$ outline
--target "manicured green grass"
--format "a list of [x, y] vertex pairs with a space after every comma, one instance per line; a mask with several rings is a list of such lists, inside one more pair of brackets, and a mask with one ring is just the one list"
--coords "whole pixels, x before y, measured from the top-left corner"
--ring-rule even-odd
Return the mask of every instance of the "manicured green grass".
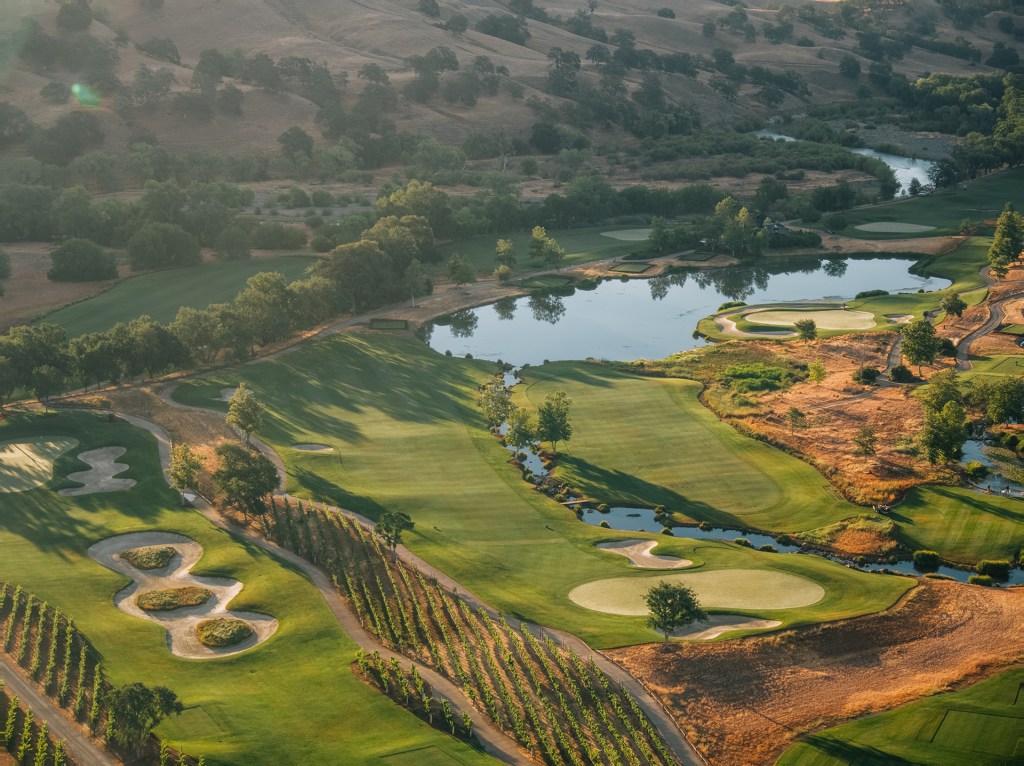
[[[902, 199], [890, 203], [847, 211], [844, 215], [849, 226], [840, 233], [846, 236], [863, 239], [900, 239], [957, 234], [961, 220], [968, 218], [977, 223], [983, 220], [996, 218], [1007, 201], [1011, 201], [1019, 208], [1024, 201], [1024, 170], [1018, 169], [991, 175], [968, 184], [967, 189], [957, 188], [923, 197]], [[935, 230], [907, 234], [860, 231], [854, 226], [879, 221], [892, 221], [934, 226]]]
[[[417, 525], [406, 537], [412, 550], [509, 615], [564, 628], [601, 647], [656, 640], [642, 619], [599, 614], [573, 605], [567, 593], [584, 582], [618, 576], [638, 576], [625, 559], [594, 549], [598, 541], [623, 539], [623, 534], [583, 524], [570, 511], [532, 489], [508, 463], [508, 454], [488, 432], [475, 404], [476, 388], [494, 368], [480, 361], [444, 358], [411, 338], [341, 334], [269, 361], [220, 373], [178, 389], [175, 397], [186, 403], [223, 409], [226, 405], [213, 401], [219, 389], [245, 380], [270, 407], [268, 422], [261, 435], [280, 450], [292, 476], [288, 486], [295, 493], [333, 502], [376, 518], [384, 508], [408, 512]], [[691, 559], [708, 568], [770, 568], [799, 574], [821, 583], [827, 598], [812, 606], [767, 615], [792, 625], [885, 608], [911, 584], [908, 580], [864, 575], [812, 557], [774, 556], [731, 545], [660, 537], [659, 552]], [[761, 501], [742, 499], [746, 493], [781, 489], [760, 474], [753, 484], [741, 480], [732, 493], [721, 488], [722, 519], [732, 518], [734, 501], [744, 509]], [[334, 447], [333, 453], [300, 453], [286, 446], [302, 442], [320, 442]], [[675, 381], [674, 389], [692, 397], [692, 385]], [[744, 441], [723, 426], [727, 438]], [[595, 396], [605, 383], [595, 380]], [[743, 474], [744, 463], [731, 464]], [[755, 451], [768, 449], [751, 441]], [[675, 464], [686, 471], [685, 458]], [[654, 537], [629, 533], [626, 537]]]
[[719, 253], [707, 252], [694, 252], [679, 256], [678, 255], [677, 260], [685, 262], [702, 262], [707, 261], [715, 257]]
[[966, 689], [936, 696], [878, 715], [871, 716], [809, 736], [789, 749], [777, 762], [777, 766], [949, 766], [953, 764], [969, 764], [973, 766], [1003, 766], [1024, 762], [1024, 668], [1017, 668]]
[[71, 337], [91, 332], [106, 330], [119, 322], [128, 322], [144, 314], [163, 323], [172, 322], [180, 306], [202, 308], [214, 303], [230, 302], [245, 286], [246, 280], [255, 273], [268, 271], [281, 272], [288, 281], [304, 278], [305, 271], [316, 259], [309, 256], [278, 256], [241, 261], [204, 264], [200, 266], [155, 272], [124, 280], [101, 294], [49, 314], [45, 320], [63, 326]]
[[1019, 355], [994, 355], [987, 357], [971, 357], [972, 366], [970, 370], [961, 373], [961, 380], [968, 382], [976, 377], [1005, 376], [1019, 377], [1024, 375], [1024, 354]]
[[[530, 231], [482, 235], [439, 247], [441, 259], [432, 269], [443, 274], [449, 255], [458, 253], [471, 262], [478, 272], [489, 274], [496, 268], [495, 247], [498, 239], [511, 239], [514, 243], [517, 262], [515, 270], [520, 273], [551, 268], [546, 263], [529, 258]], [[646, 245], [646, 241], [624, 241], [602, 236], [602, 232], [613, 231], [616, 227], [601, 226], [585, 228], [562, 230], [548, 230], [547, 234], [555, 239], [566, 251], [565, 257], [557, 265], [564, 266], [611, 258], [642, 250]], [[622, 229], [628, 229], [636, 227], [617, 227]]]
[[639, 377], [597, 365], [575, 362], [561, 362], [528, 369], [525, 393], [530, 404], [535, 406], [554, 390], [565, 390], [573, 401], [574, 434], [570, 442], [561, 445], [557, 476], [587, 496], [612, 505], [653, 507], [659, 505], [689, 521], [707, 521], [719, 526], [792, 532], [819, 527], [862, 513], [863, 509], [834, 497], [828, 481], [809, 465], [774, 448], [743, 435], [721, 421], [697, 399], [702, 385], [690, 380]]
[[630, 262], [626, 263], [621, 263], [611, 268], [611, 271], [628, 274], [641, 274], [650, 270], [653, 266], [647, 263], [639, 263]]
[[898, 536], [912, 549], [928, 549], [938, 551], [944, 558], [969, 564], [982, 559], [1015, 559], [1024, 544], [1024, 503], [1017, 499], [985, 494], [956, 487], [933, 486], [916, 488], [910, 491], [903, 502], [894, 507], [890, 515], [898, 524]]
[[[64, 413], [48, 417], [13, 415], [0, 425], [0, 441], [47, 433], [79, 439], [82, 450], [117, 444], [128, 449], [121, 460], [131, 466], [126, 475], [139, 483], [129, 491], [65, 499], [51, 491], [68, 483], [58, 478], [45, 487], [2, 499], [0, 508], [0, 579], [17, 583], [63, 610], [93, 642], [113, 683], [139, 682], [171, 687], [188, 708], [182, 716], [165, 721], [157, 732], [171, 744], [193, 755], [207, 754], [209, 764], [379, 763], [385, 755], [431, 746], [465, 764], [484, 764], [491, 760], [430, 727], [357, 680], [349, 668], [357, 648], [337, 623], [316, 589], [298, 572], [258, 548], [220, 531], [196, 512], [180, 508], [177, 498], [162, 480], [155, 442], [148, 433], [85, 413]], [[164, 628], [120, 612], [111, 597], [130, 581], [89, 558], [87, 547], [111, 535], [144, 530], [165, 530], [187, 535], [203, 546], [204, 555], [193, 571], [197, 574], [228, 577], [244, 582], [244, 589], [232, 600], [231, 607], [270, 614], [280, 621], [279, 631], [257, 648], [223, 659], [197, 661], [178, 658], [167, 649]], [[63, 476], [82, 465], [72, 454], [57, 459], [56, 476]]]
[[408, 320], [401, 319], [371, 318], [369, 324], [370, 329], [383, 330], [403, 330], [408, 329]]
[[571, 284], [574, 280], [569, 277], [550, 274], [543, 274], [545, 275], [532, 276], [522, 280], [519, 284], [523, 287], [529, 289], [549, 289], [563, 287]]
[[999, 332], [1007, 334], [1019, 336], [1024, 335], [1024, 324], [1013, 324], [1007, 325], [999, 329]]

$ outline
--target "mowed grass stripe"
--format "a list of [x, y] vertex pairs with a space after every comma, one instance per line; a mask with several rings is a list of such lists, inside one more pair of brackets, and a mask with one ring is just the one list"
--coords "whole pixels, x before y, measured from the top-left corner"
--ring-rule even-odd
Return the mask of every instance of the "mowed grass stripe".
[[[220, 390], [244, 380], [267, 402], [271, 412], [263, 436], [280, 450], [292, 476], [289, 488], [300, 495], [334, 502], [376, 518], [385, 508], [409, 512], [417, 526], [406, 538], [412, 550], [509, 615], [563, 628], [600, 647], [657, 640], [643, 619], [599, 614], [573, 605], [567, 594], [579, 584], [632, 573], [628, 560], [618, 561], [593, 547], [598, 541], [622, 539], [622, 534], [581, 523], [572, 512], [532, 489], [508, 463], [508, 454], [488, 432], [475, 404], [476, 388], [495, 368], [484, 362], [443, 357], [412, 338], [345, 333], [265, 362], [214, 375], [178, 388], [176, 399], [201, 406], [226, 408], [226, 403], [214, 401]], [[658, 552], [689, 559], [709, 569], [741, 567], [791, 572], [815, 580], [826, 589], [826, 598], [813, 606], [766, 615], [790, 625], [885, 609], [913, 583], [905, 579], [864, 575], [819, 559], [753, 552], [736, 546], [630, 533], [626, 536], [659, 539]], [[331, 443], [334, 453], [316, 455], [287, 448], [301, 442]]]
[[[0, 505], [0, 579], [18, 583], [68, 614], [93, 642], [113, 683], [137, 682], [171, 687], [186, 706], [202, 708], [203, 727], [172, 720], [158, 728], [158, 734], [192, 755], [206, 754], [210, 764], [371, 764], [387, 754], [433, 746], [465, 765], [492, 763], [490, 759], [431, 727], [356, 679], [349, 668], [357, 647], [341, 629], [317, 590], [304, 576], [254, 545], [242, 542], [213, 526], [199, 514], [184, 508], [162, 478], [155, 442], [147, 432], [83, 413], [63, 413], [47, 419], [16, 414], [0, 425], [0, 441], [55, 434], [78, 439], [83, 450], [114, 444], [126, 446], [127, 475], [139, 482], [132, 490], [70, 499], [41, 488], [6, 498]], [[235, 578], [245, 584], [230, 608], [271, 614], [279, 620], [279, 631], [260, 647], [231, 657], [198, 663], [176, 657], [167, 649], [165, 628], [124, 614], [113, 605], [112, 596], [130, 581], [87, 557], [88, 546], [109, 536], [144, 530], [166, 530], [186, 535], [202, 545], [205, 553], [193, 570], [194, 574]], [[56, 461], [58, 477], [80, 464], [68, 453]]]

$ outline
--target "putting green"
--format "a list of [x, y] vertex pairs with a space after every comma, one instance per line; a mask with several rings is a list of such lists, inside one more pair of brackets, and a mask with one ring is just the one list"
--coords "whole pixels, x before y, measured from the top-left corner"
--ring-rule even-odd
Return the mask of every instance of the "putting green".
[[568, 595], [571, 600], [582, 607], [596, 611], [626, 616], [645, 616], [649, 613], [643, 595], [652, 587], [662, 581], [691, 587], [704, 608], [759, 610], [798, 608], [816, 603], [826, 596], [824, 588], [813, 580], [779, 571], [744, 569], [721, 569], [714, 571], [685, 573], [650, 577], [622, 577], [593, 581], [574, 588]]
[[651, 231], [650, 227], [640, 229], [629, 229], [623, 230], [602, 232], [601, 236], [610, 238], [621, 241], [635, 242], [647, 240]]
[[934, 230], [937, 227], [927, 225], [899, 222], [871, 222], [854, 226], [855, 229], [862, 231], [878, 233], [916, 233]]
[[44, 485], [52, 478], [54, 461], [61, 455], [74, 447], [79, 443], [76, 439], [66, 437], [34, 436], [18, 440], [0, 443], [0, 492], [24, 492]]
[[836, 310], [805, 311], [771, 310], [760, 312], [752, 312], [745, 315], [746, 320], [761, 324], [792, 327], [797, 321], [810, 319], [814, 321], [818, 329], [825, 330], [860, 330], [873, 328], [875, 324], [872, 312]]

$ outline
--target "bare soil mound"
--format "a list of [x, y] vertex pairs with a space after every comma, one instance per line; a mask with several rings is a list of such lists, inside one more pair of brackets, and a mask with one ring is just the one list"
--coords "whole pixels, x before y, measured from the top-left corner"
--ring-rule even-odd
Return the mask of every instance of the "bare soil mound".
[[698, 748], [714, 764], [768, 764], [802, 732], [864, 714], [888, 709], [966, 682], [1020, 660], [1024, 653], [1019, 637], [1024, 626], [1024, 591], [1017, 589], [992, 589], [924, 579], [900, 604], [885, 613], [768, 636], [708, 644], [692, 643], [641, 646], [612, 651], [608, 654], [648, 685], [680, 720]]

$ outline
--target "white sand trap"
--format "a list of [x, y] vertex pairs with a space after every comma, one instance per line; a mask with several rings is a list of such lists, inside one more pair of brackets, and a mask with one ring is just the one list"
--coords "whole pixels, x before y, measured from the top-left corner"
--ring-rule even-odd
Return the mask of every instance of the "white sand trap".
[[79, 443], [76, 439], [68, 437], [36, 436], [0, 443], [0, 492], [24, 492], [44, 485], [53, 477], [53, 465], [56, 458], [73, 448]]
[[905, 324], [910, 323], [913, 319], [913, 314], [886, 314], [885, 316], [891, 323], [898, 324]]
[[63, 489], [58, 492], [64, 496], [79, 496], [91, 494], [127, 490], [136, 485], [136, 480], [113, 478], [117, 475], [129, 469], [129, 464], [117, 462], [117, 458], [123, 455], [127, 450], [122, 447], [112, 446], [81, 452], [78, 458], [92, 467], [88, 470], [71, 473], [67, 475], [68, 480], [82, 484], [81, 487]]
[[650, 551], [657, 546], [657, 541], [637, 539], [602, 543], [597, 544], [597, 548], [615, 553], [627, 557], [637, 568], [656, 569], [672, 569], [686, 567], [692, 565], [692, 561], [678, 557], [652, 554]]
[[793, 326], [798, 321], [809, 319], [814, 321], [819, 330], [860, 330], [873, 328], [875, 324], [873, 313], [868, 312], [837, 309], [833, 310], [803, 311], [770, 310], [748, 313], [745, 318], [750, 322], [761, 324], [780, 326]]
[[[167, 630], [167, 646], [174, 655], [190, 659], [211, 659], [239, 653], [266, 640], [278, 629], [278, 620], [264, 614], [228, 610], [226, 605], [242, 590], [243, 584], [230, 578], [195, 576], [189, 572], [202, 556], [202, 547], [190, 538], [179, 534], [166, 532], [139, 532], [110, 537], [95, 544], [87, 550], [90, 556], [104, 566], [132, 578], [134, 582], [114, 595], [114, 605], [129, 615], [159, 624]], [[176, 588], [191, 585], [200, 586], [213, 592], [213, 596], [204, 604], [161, 612], [147, 612], [136, 606], [136, 595], [142, 592]], [[205, 620], [219, 617], [237, 618], [248, 623], [254, 632], [248, 638], [232, 646], [216, 648], [206, 646], [199, 641], [195, 632], [196, 626]], [[178, 552], [164, 568], [144, 571], [136, 569], [118, 555], [124, 551], [147, 546], [171, 546]]]
[[324, 453], [329, 452], [333, 452], [334, 448], [326, 444], [312, 443], [299, 443], [292, 445], [292, 448], [297, 450], [309, 452], [319, 452]]
[[634, 242], [647, 240], [651, 231], [650, 227], [640, 229], [631, 229], [614, 231], [602, 232], [601, 235], [602, 236], [622, 241]]
[[687, 640], [704, 641], [710, 640], [730, 631], [774, 628], [781, 625], [781, 621], [746, 617], [739, 615], [721, 614], [709, 615], [708, 621], [695, 623], [672, 633], [673, 637]]
[[932, 226], [899, 222], [872, 222], [855, 226], [854, 228], [861, 231], [879, 233], [916, 233], [934, 230], [936, 227]]
[[763, 609], [791, 609], [810, 605], [820, 601], [826, 593], [820, 584], [803, 577], [773, 570], [725, 569], [720, 570], [673, 574], [654, 577], [622, 577], [593, 581], [576, 587], [568, 595], [572, 601], [585, 608], [601, 612], [626, 616], [645, 616], [649, 613], [643, 597], [649, 589], [662, 581], [686, 585], [694, 589], [702, 606], [709, 608], [754, 610]]
[[226, 387], [221, 389], [219, 396], [215, 397], [215, 401], [230, 401], [238, 389], [235, 387]]

